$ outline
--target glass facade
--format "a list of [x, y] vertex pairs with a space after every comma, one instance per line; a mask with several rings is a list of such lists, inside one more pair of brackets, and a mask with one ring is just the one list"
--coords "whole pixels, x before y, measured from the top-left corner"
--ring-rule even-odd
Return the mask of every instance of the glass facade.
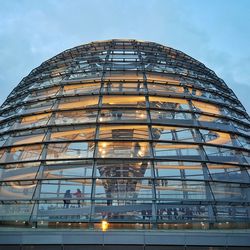
[[20, 82], [2, 105], [0, 114], [0, 220], [2, 224], [34, 223], [40, 225], [59, 225], [79, 223], [87, 227], [93, 227], [104, 219], [109, 221], [114, 228], [152, 228], [187, 227], [191, 228], [208, 227], [214, 224], [230, 226], [241, 225], [250, 222], [250, 119], [244, 108], [231, 89], [212, 71], [196, 60], [181, 52], [155, 43], [132, 40], [111, 40], [100, 42], [94, 42], [67, 50], [43, 63]]

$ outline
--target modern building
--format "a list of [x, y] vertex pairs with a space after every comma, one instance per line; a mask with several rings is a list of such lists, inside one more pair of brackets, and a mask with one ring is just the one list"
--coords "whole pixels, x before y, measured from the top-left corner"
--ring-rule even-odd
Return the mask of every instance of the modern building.
[[[131, 40], [109, 40], [89, 43], [67, 50], [44, 62], [20, 82], [1, 106], [0, 121], [0, 216], [1, 223], [0, 243], [12, 249], [31, 249], [29, 244], [52, 244], [51, 249], [77, 249], [75, 244], [80, 244], [78, 249], [125, 249], [129, 243], [131, 249], [162, 249], [166, 249], [242, 249], [238, 247], [250, 245], [249, 235], [250, 215], [250, 118], [232, 90], [212, 71], [196, 60], [180, 51], [151, 42]], [[194, 248], [202, 245], [216, 248]]]

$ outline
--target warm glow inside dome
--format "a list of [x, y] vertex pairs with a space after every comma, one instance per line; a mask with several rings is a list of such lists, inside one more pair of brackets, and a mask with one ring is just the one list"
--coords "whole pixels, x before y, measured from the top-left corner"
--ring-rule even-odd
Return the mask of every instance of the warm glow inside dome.
[[132, 40], [108, 40], [87, 44], [70, 49], [43, 63], [20, 82], [1, 107], [0, 120], [0, 215], [2, 224], [15, 223], [35, 223], [53, 226], [66, 223], [98, 227], [103, 220], [112, 228], [156, 228], [161, 229], [173, 227], [191, 228], [206, 227], [220, 223], [233, 227], [237, 222], [242, 225], [250, 220], [250, 192], [249, 185], [250, 147], [249, 116], [231, 89], [209, 69], [196, 60], [179, 51], [155, 43]]

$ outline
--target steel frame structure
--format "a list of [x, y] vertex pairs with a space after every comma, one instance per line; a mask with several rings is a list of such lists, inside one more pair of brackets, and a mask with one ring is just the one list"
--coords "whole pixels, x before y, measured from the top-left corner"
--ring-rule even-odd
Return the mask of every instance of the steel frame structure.
[[131, 40], [110, 40], [90, 43], [67, 50], [41, 64], [19, 83], [2, 105], [0, 115], [0, 218], [2, 225], [30, 223], [42, 226], [65, 226], [98, 227], [101, 220], [108, 220], [114, 228], [159, 228], [206, 228], [216, 225], [220, 227], [246, 227], [250, 221], [250, 179], [249, 175], [250, 157], [250, 119], [244, 108], [233, 92], [216, 74], [201, 63], [180, 51], [154, 43]]

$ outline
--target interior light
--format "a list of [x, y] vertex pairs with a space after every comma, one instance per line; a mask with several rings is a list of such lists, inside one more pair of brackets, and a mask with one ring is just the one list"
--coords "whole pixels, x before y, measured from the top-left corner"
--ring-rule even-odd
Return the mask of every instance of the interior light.
[[109, 223], [105, 220], [102, 220], [101, 224], [102, 230], [103, 232], [107, 231]]

